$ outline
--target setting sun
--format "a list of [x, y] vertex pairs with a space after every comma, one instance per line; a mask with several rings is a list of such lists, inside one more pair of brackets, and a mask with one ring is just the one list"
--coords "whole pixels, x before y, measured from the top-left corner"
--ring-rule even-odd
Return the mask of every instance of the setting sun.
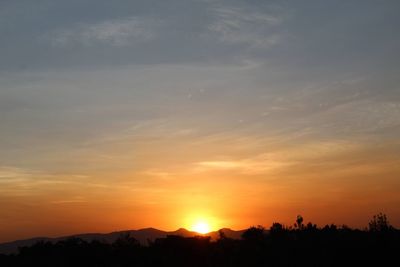
[[193, 225], [192, 230], [198, 233], [203, 234], [209, 233], [211, 231], [210, 227], [208, 223], [204, 221], [198, 221]]

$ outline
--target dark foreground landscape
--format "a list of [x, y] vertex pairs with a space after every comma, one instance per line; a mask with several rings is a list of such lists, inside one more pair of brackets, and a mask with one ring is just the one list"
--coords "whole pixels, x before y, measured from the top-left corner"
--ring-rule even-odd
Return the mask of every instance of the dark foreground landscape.
[[363, 230], [353, 229], [345, 226], [327, 225], [321, 228], [312, 223], [304, 224], [302, 216], [298, 217], [293, 227], [287, 227], [275, 222], [268, 231], [260, 226], [250, 228], [243, 232], [240, 239], [230, 238], [220, 229], [218, 239], [214, 241], [208, 236], [200, 236], [188, 237], [177, 235], [168, 235], [143, 244], [128, 234], [122, 235], [112, 243], [96, 240], [88, 241], [82, 238], [74, 237], [55, 242], [47, 241], [40, 241], [29, 247], [20, 247], [18, 253], [8, 254], [0, 254], [0, 266], [399, 266], [400, 231], [389, 225], [385, 215], [379, 214], [372, 219], [368, 228]]

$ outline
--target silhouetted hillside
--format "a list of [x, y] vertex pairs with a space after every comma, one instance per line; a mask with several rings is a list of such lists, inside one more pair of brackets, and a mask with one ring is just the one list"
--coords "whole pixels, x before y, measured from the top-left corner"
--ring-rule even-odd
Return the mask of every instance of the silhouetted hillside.
[[[153, 228], [143, 228], [145, 229], [119, 231], [105, 234], [99, 233], [89, 233], [53, 238], [41, 237], [23, 240], [19, 240], [0, 244], [0, 254], [6, 254], [17, 253], [19, 247], [31, 246], [36, 243], [41, 241], [54, 243], [73, 238], [78, 238], [87, 242], [98, 241], [111, 244], [112, 243], [122, 236], [128, 235], [138, 241], [143, 245], [148, 245], [148, 241], [153, 241], [158, 238], [164, 238], [168, 235], [176, 235], [184, 237], [189, 237], [198, 236], [200, 233], [189, 231], [183, 228], [181, 228], [175, 231], [164, 231]], [[226, 228], [222, 229], [228, 238], [240, 239], [244, 230], [237, 231]], [[211, 237], [211, 240], [216, 241], [219, 237], [219, 231], [215, 231], [207, 234], [206, 235]]]
[[[231, 230], [223, 229], [218, 232], [219, 237], [214, 241], [208, 236], [190, 236], [194, 233], [181, 229], [174, 232], [165, 232], [150, 228], [136, 231], [130, 231], [118, 232], [104, 235], [111, 239], [120, 234], [113, 242], [93, 240], [87, 241], [95, 236], [89, 235], [83, 235], [58, 241], [40, 241], [28, 247], [22, 247], [16, 255], [0, 255], [0, 266], [97, 266], [169, 266], [218, 267], [239, 266], [243, 267], [264, 266], [400, 266], [400, 261], [398, 255], [400, 248], [400, 232], [389, 224], [385, 215], [379, 214], [370, 221], [368, 229], [363, 230], [351, 229], [346, 226], [327, 225], [323, 227], [310, 223], [304, 224], [302, 216], [298, 216], [293, 226], [285, 226], [279, 223], [272, 224], [268, 231], [261, 226], [251, 227], [243, 232], [240, 239], [235, 239], [228, 237]], [[146, 246], [129, 234], [143, 234], [164, 235], [149, 242]]]

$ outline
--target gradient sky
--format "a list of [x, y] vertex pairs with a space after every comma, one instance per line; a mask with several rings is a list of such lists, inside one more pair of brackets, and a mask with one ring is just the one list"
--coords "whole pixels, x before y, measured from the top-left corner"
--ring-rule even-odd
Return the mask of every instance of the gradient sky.
[[400, 227], [400, 1], [306, 1], [170, 0], [166, 1], [52, 0], [1, 0], [0, 7], [0, 242], [35, 236], [56, 236], [85, 232], [97, 232], [152, 227], [168, 230], [192, 226], [197, 219], [206, 219], [213, 229], [228, 227], [239, 229], [258, 224], [268, 226], [275, 221], [292, 225], [297, 214], [320, 225], [329, 223], [346, 224], [352, 227], [365, 227], [372, 216], [382, 210], [394, 226]]

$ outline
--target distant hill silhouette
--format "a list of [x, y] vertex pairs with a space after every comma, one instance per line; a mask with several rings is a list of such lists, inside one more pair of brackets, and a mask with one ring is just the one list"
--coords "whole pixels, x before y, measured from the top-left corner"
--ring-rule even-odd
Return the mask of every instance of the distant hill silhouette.
[[338, 226], [333, 224], [320, 227], [310, 222], [305, 223], [302, 216], [298, 215], [293, 226], [286, 226], [277, 222], [273, 223], [268, 230], [261, 225], [251, 227], [243, 231], [235, 231], [228, 229], [224, 229], [204, 235], [181, 228], [175, 231], [168, 232], [150, 228], [115, 232], [107, 234], [82, 234], [73, 236], [56, 238], [37, 238], [12, 242], [0, 245], [5, 250], [16, 253], [8, 254], [0, 253], [0, 266], [18, 267], [22, 266], [93, 267], [119, 267], [126, 266], [149, 267], [169, 266], [180, 267], [229, 267], [294, 266], [298, 267], [321, 266], [331, 267], [336, 266], [399, 266], [400, 232], [390, 224], [385, 214], [379, 213], [373, 217], [366, 229], [352, 229], [346, 225]]
[[72, 238], [78, 238], [88, 242], [94, 241], [95, 240], [107, 243], [112, 243], [122, 236], [128, 235], [136, 239], [142, 245], [147, 245], [149, 241], [153, 241], [160, 238], [164, 238], [169, 235], [173, 235], [185, 237], [208, 236], [214, 241], [220, 237], [219, 231], [223, 231], [226, 237], [234, 239], [240, 239], [245, 230], [240, 230], [236, 231], [228, 228], [223, 228], [217, 231], [214, 231], [203, 235], [196, 232], [181, 228], [175, 231], [164, 231], [153, 228], [143, 228], [145, 229], [119, 231], [108, 233], [88, 233], [66, 236], [53, 238], [43, 237], [39, 237], [3, 243], [0, 244], [0, 254], [6, 254], [17, 253], [19, 247], [29, 247], [36, 243], [41, 241], [54, 243]]

